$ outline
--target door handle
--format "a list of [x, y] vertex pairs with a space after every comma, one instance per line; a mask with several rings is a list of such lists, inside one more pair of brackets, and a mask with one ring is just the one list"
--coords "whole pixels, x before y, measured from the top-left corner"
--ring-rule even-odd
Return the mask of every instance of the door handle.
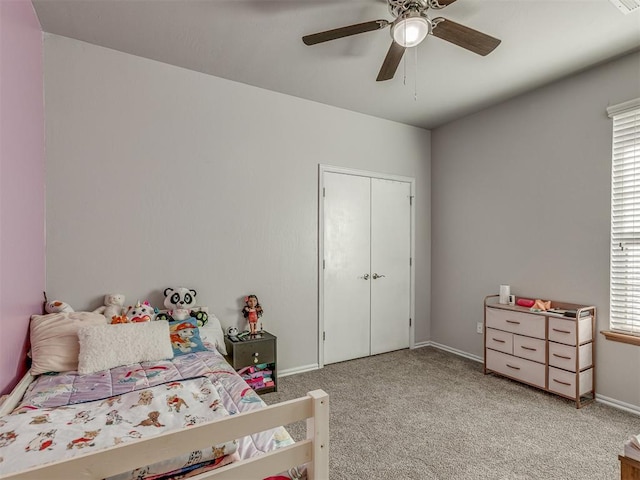
[[369, 279], [369, 275], [368, 273], [363, 276], [358, 278], [361, 278], [365, 280], [368, 280]]
[[385, 277], [385, 275], [380, 275], [376, 273], [375, 272], [372, 276], [372, 277], [374, 280], [380, 278]]

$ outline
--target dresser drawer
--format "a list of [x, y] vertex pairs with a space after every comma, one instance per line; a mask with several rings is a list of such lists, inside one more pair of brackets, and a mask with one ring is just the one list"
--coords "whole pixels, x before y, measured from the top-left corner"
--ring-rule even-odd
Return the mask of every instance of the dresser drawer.
[[[591, 317], [584, 318], [579, 320], [549, 317], [549, 340], [555, 342], [571, 345], [576, 345], [591, 341], [593, 339], [592, 328], [592, 321]], [[576, 329], [578, 330], [576, 335]]]
[[573, 346], [565, 345], [553, 342], [549, 342], [549, 365], [573, 372], [576, 372], [576, 355], [578, 355], [578, 371], [592, 366], [593, 344], [591, 343], [585, 344], [577, 348]]
[[486, 347], [492, 349], [511, 354], [513, 351], [513, 334], [511, 333], [493, 329], [491, 328], [487, 328], [486, 333]]
[[491, 350], [486, 350], [486, 367], [491, 370], [512, 378], [541, 388], [545, 388], [545, 365], [539, 363]]
[[551, 391], [576, 400], [576, 382], [579, 376], [580, 380], [579, 396], [583, 396], [592, 390], [593, 382], [593, 369], [591, 368], [579, 373], [575, 373], [569, 372], [552, 367], [549, 367], [549, 382], [548, 389]]
[[545, 363], [546, 359], [546, 344], [545, 340], [517, 335], [513, 335], [513, 353], [514, 355], [540, 363]]
[[530, 314], [495, 308], [486, 308], [486, 323], [488, 328], [493, 328], [518, 334], [528, 336], [545, 339], [545, 317], [540, 315]]
[[233, 367], [238, 368], [254, 364], [271, 363], [275, 362], [275, 346], [273, 341], [263, 341], [259, 342], [251, 342], [244, 344], [240, 342], [233, 345]]

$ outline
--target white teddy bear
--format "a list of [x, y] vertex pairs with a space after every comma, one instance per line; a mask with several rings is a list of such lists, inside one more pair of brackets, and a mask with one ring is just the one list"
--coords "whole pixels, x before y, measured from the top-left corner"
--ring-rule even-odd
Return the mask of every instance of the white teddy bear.
[[106, 294], [104, 302], [106, 304], [93, 311], [95, 313], [102, 313], [106, 318], [109, 323], [114, 316], [118, 316], [122, 314], [124, 308], [125, 298], [125, 294]]

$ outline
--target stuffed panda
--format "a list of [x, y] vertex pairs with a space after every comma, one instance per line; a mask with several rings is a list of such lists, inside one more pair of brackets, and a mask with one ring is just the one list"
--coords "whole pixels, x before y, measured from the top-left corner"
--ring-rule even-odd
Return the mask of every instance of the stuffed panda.
[[185, 309], [190, 310], [196, 306], [196, 290], [180, 287], [175, 289], [170, 287], [165, 289], [164, 294], [165, 298], [164, 303], [165, 308], [170, 310], [181, 309]]

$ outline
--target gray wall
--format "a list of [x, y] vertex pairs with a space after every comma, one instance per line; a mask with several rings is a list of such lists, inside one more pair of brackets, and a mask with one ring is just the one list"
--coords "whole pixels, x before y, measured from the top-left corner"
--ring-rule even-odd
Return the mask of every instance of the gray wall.
[[265, 309], [263, 325], [279, 337], [280, 369], [303, 368], [317, 364], [317, 329], [318, 163], [416, 177], [416, 342], [429, 339], [430, 241], [430, 132], [248, 86], [53, 35], [45, 35], [45, 57], [47, 290], [50, 298], [66, 299], [76, 310], [97, 308], [106, 292], [122, 292], [129, 301], [149, 299], [156, 307], [162, 302], [162, 290], [169, 285], [197, 288], [199, 303], [209, 305], [225, 325], [240, 323], [241, 298], [248, 293], [257, 293]]
[[[432, 131], [432, 341], [482, 357], [482, 335], [475, 334], [476, 322], [483, 320], [482, 300], [487, 294], [497, 294], [499, 283], [511, 284], [512, 294], [590, 304], [598, 306], [598, 330], [608, 329], [611, 133], [612, 124], [605, 111], [607, 106], [640, 96], [640, 54], [636, 53], [556, 83]], [[598, 394], [640, 409], [640, 347], [608, 341], [599, 334], [596, 345]]]

